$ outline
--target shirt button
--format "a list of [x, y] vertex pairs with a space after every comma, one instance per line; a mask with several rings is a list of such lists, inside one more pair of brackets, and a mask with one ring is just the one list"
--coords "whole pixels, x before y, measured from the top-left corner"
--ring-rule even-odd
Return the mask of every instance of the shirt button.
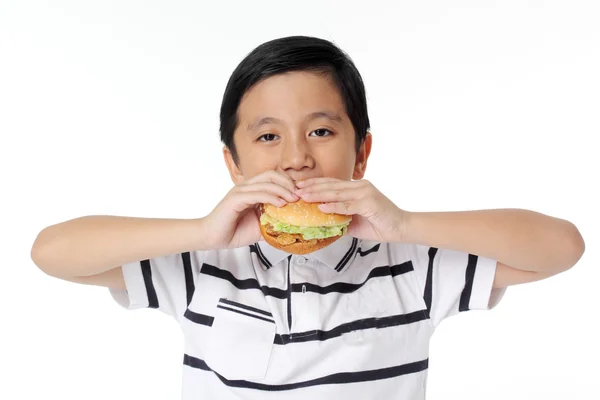
[[297, 259], [297, 263], [300, 265], [304, 265], [306, 263], [307, 259], [304, 257], [300, 257]]

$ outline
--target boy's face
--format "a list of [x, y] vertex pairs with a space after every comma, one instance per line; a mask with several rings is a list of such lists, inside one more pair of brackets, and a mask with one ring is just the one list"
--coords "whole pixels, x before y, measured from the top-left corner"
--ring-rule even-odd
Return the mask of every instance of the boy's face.
[[234, 141], [238, 156], [238, 165], [234, 164], [230, 149], [224, 148], [224, 156], [233, 181], [237, 184], [267, 170], [275, 170], [286, 174], [294, 180], [299, 180], [315, 177], [331, 177], [344, 180], [362, 179], [371, 147], [371, 135], [368, 134], [357, 155], [355, 144], [355, 133], [338, 91], [328, 76], [307, 72], [290, 72], [265, 79], [247, 91], [241, 101], [238, 111], [239, 124], [234, 134]]

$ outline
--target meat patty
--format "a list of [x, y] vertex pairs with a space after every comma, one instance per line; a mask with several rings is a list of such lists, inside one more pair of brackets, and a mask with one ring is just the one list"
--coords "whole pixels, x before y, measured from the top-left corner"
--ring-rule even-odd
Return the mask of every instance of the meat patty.
[[275, 231], [271, 224], [266, 224], [266, 230], [269, 235], [274, 236], [278, 243], [282, 245], [289, 245], [296, 242], [307, 242], [313, 244], [317, 243], [318, 239], [304, 240], [301, 234], [293, 234]]

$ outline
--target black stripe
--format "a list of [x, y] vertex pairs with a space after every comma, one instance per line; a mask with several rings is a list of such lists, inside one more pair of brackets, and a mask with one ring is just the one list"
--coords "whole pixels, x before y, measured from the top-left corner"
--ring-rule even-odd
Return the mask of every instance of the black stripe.
[[[306, 285], [306, 291], [310, 291], [322, 294], [334, 292], [346, 293], [350, 293], [358, 289], [365, 284], [367, 280], [376, 277], [392, 275], [390, 276], [396, 276], [413, 270], [413, 266], [411, 260], [398, 265], [377, 267], [371, 271], [365, 281], [359, 284], [353, 284], [340, 282], [324, 287], [309, 283], [300, 283], [292, 285], [292, 292], [302, 292], [302, 286]], [[260, 289], [265, 295], [281, 299], [288, 299], [287, 290], [265, 286], [260, 286], [257, 280], [251, 278], [242, 280], [235, 278], [230, 271], [220, 269], [209, 264], [203, 264], [201, 268], [200, 273], [229, 281], [233, 285], [237, 288], [242, 290], [253, 289]]]
[[390, 267], [391, 272], [391, 276], [394, 277], [414, 270], [413, 267], [412, 261], [408, 261], [401, 264], [393, 265], [395, 266]]
[[152, 279], [152, 272], [151, 267], [150, 260], [144, 260], [140, 261], [141, 269], [146, 289], [148, 300], [148, 308], [158, 308], [159, 306], [157, 295]]
[[427, 274], [424, 292], [424, 299], [426, 306], [428, 315], [430, 315], [432, 302], [432, 296], [433, 272], [434, 260], [437, 253], [438, 249], [434, 247], [430, 247], [428, 253], [429, 258]]
[[184, 312], [184, 317], [191, 321], [199, 324], [208, 326], [212, 326], [214, 321], [214, 317], [202, 314], [196, 313], [188, 309]]
[[187, 305], [189, 306], [193, 296], [195, 290], [194, 275], [192, 270], [192, 266], [191, 261], [190, 252], [185, 252], [181, 254], [184, 267], [185, 281], [186, 287]]
[[348, 250], [347, 252], [342, 259], [335, 268], [336, 271], [340, 272], [345, 266], [351, 258], [353, 254], [356, 249], [358, 241], [355, 237], [353, 240], [351, 246]]
[[184, 359], [183, 364], [189, 366], [193, 368], [200, 369], [206, 371], [212, 371], [204, 361], [200, 359], [184, 354]]
[[[374, 381], [392, 378], [423, 371], [428, 368], [428, 359], [386, 368], [353, 372], [343, 372], [305, 381], [287, 384], [272, 385], [242, 380], [228, 380], [216, 372], [212, 372], [227, 386], [268, 391], [281, 391], [330, 384], [344, 384], [360, 382]], [[206, 371], [212, 371], [206, 362], [186, 354], [183, 363], [188, 366]]]
[[284, 345], [291, 343], [314, 341], [323, 341], [338, 337], [342, 335], [350, 332], [374, 328], [379, 329], [403, 325], [406, 325], [428, 319], [425, 309], [410, 313], [391, 316], [380, 318], [368, 318], [354, 321], [340, 325], [328, 331], [316, 330], [311, 331], [294, 333], [290, 334], [276, 335], [275, 340], [275, 344]]
[[356, 253], [356, 251], [358, 247], [358, 239], [354, 238], [353, 238], [353, 240], [349, 253], [347, 253], [347, 258], [340, 266], [339, 264], [339, 269], [335, 269], [339, 272], [341, 272], [352, 259]]
[[361, 256], [363, 257], [373, 252], [377, 252], [379, 250], [380, 246], [380, 244], [378, 243], [370, 249], [363, 252], [361, 248], [358, 249], [357, 253]]
[[271, 268], [272, 266], [271, 262], [269, 261], [262, 251], [259, 244], [258, 245], [257, 243], [256, 248], [262, 259], [265, 264], [266, 264], [267, 268]]
[[460, 300], [459, 308], [459, 312], [468, 311], [473, 286], [474, 282], [474, 278], [477, 262], [479, 257], [470, 253], [468, 257], [468, 262], [465, 275], [465, 285], [462, 292]]
[[289, 330], [291, 330], [292, 320], [292, 307], [291, 303], [292, 289], [292, 284], [290, 280], [290, 268], [291, 256], [292, 255], [288, 256], [288, 270], [287, 279], [288, 283], [287, 290], [287, 314], [288, 324]]
[[287, 295], [286, 291], [278, 288], [274, 288], [266, 286], [260, 286], [257, 280], [252, 278], [240, 280], [233, 276], [233, 275], [230, 271], [224, 270], [209, 264], [204, 263], [201, 268], [200, 273], [229, 281], [233, 285], [240, 290], [255, 289], [261, 290], [265, 296], [270, 296], [281, 299], [286, 299]]
[[248, 313], [247, 313], [243, 311], [220, 305], [221, 304], [217, 305], [217, 308], [219, 308], [233, 312], [250, 317], [268, 322], [273, 323], [274, 323], [274, 320], [265, 318], [263, 317]]
[[390, 276], [391, 274], [392, 277], [412, 271], [413, 271], [413, 266], [411, 260], [400, 264], [389, 267], [391, 266], [383, 266], [372, 269], [366, 279], [362, 283], [354, 284], [343, 282], [339, 282], [323, 287], [310, 283], [299, 283], [293, 284], [292, 291], [295, 292], [303, 292], [303, 287], [305, 287], [305, 291], [316, 292], [314, 293], [325, 294], [334, 292], [343, 293], [351, 293], [364, 286], [369, 279], [377, 277]]
[[248, 247], [250, 247], [250, 252], [256, 254], [262, 264], [268, 269], [272, 267], [272, 265], [270, 262], [264, 255], [258, 244], [252, 244]]
[[223, 298], [222, 298], [218, 301], [232, 306], [235, 306], [241, 308], [261, 314], [267, 316], [272, 317], [274, 316], [270, 313], [266, 311], [253, 307], [249, 306], [239, 303]]

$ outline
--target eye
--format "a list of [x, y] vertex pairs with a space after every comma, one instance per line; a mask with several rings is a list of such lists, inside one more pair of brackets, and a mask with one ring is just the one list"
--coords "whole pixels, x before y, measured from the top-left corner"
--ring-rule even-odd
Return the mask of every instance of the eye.
[[324, 137], [329, 136], [334, 133], [333, 132], [327, 129], [321, 128], [323, 129], [317, 129], [310, 133], [312, 134], [314, 133], [315, 135], [319, 137]]
[[259, 137], [258, 140], [259, 141], [269, 142], [274, 140], [278, 137], [276, 135], [271, 133], [267, 133]]

